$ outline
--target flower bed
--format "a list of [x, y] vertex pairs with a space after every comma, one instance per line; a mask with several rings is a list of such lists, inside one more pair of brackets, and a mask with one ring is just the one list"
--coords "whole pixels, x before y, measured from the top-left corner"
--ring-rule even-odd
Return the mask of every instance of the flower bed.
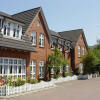
[[49, 82], [46, 82], [42, 81], [39, 83], [35, 84], [25, 83], [24, 85], [15, 87], [11, 86], [6, 86], [8, 85], [4, 86], [1, 86], [0, 89], [0, 96], [7, 96], [11, 95], [18, 94], [26, 92], [39, 90], [45, 88], [54, 87], [56, 83], [59, 83], [72, 80], [77, 80], [77, 76], [74, 76], [70, 77], [72, 76], [69, 76], [65, 77], [61, 78], [63, 77], [61, 77], [57, 79], [53, 79]]

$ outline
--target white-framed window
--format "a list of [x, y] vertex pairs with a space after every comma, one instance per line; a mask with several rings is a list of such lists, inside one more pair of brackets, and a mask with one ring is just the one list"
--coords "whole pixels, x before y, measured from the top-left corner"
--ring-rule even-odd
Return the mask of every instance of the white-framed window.
[[0, 28], [2, 28], [2, 19], [0, 19]]
[[9, 24], [6, 20], [6, 22], [4, 22], [3, 29], [4, 27], [3, 35], [6, 36], [10, 36], [10, 22]]
[[51, 74], [54, 74], [54, 68], [52, 66], [51, 70]]
[[25, 59], [11, 58], [0, 57], [0, 76], [8, 76], [6, 77], [12, 76], [16, 79], [17, 78], [26, 79], [26, 63]]
[[39, 78], [44, 78], [45, 68], [44, 61], [40, 61], [39, 64]]
[[40, 22], [38, 21], [36, 21], [36, 25], [39, 27], [40, 26]]
[[60, 67], [60, 73], [64, 72], [63, 71], [63, 67]]
[[81, 57], [81, 46], [78, 46], [78, 57]]
[[36, 45], [36, 32], [33, 31], [31, 34], [32, 40], [31, 38], [32, 44], [32, 45]]
[[32, 60], [34, 61], [31, 61], [30, 66], [32, 78], [35, 78], [36, 76], [36, 61]]
[[39, 43], [40, 47], [44, 47], [44, 34], [40, 34], [39, 39]]
[[10, 23], [8, 23], [7, 28], [7, 36], [10, 36]]
[[7, 38], [17, 39], [21, 39], [22, 31], [22, 27], [17, 24], [9, 22], [10, 21], [4, 21], [2, 30], [2, 34]]
[[15, 38], [19, 38], [19, 36], [20, 30], [19, 25], [15, 24], [13, 26], [13, 37]]
[[69, 72], [69, 65], [68, 63], [66, 67], [67, 73]]
[[83, 56], [85, 55], [85, 48], [84, 47], [82, 48]]

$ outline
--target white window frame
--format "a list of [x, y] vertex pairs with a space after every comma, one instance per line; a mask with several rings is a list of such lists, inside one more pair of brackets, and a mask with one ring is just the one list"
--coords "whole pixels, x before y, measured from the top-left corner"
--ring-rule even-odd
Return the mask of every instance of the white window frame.
[[44, 61], [40, 61], [39, 64], [39, 78], [44, 78], [45, 74], [45, 66]]
[[81, 57], [81, 46], [78, 46], [78, 57]]
[[44, 47], [45, 43], [45, 38], [44, 34], [41, 33], [39, 36], [39, 45], [40, 47]]
[[37, 42], [36, 36], [36, 32], [34, 31], [31, 32], [32, 41], [32, 45], [36, 46], [36, 40]]
[[63, 67], [61, 65], [60, 69], [60, 73], [63, 73]]
[[[26, 63], [25, 59], [13, 58], [0, 57], [0, 61], [2, 58], [3, 62], [1, 63], [0, 62], [0, 67], [2, 64], [2, 73], [0, 73], [0, 76], [5, 76], [9, 77], [10, 76], [14, 76], [14, 79], [18, 78], [25, 79], [26, 79]], [[4, 66], [8, 66], [7, 69], [7, 73], [4, 73]], [[16, 72], [18, 73], [15, 73], [14, 67], [17, 66], [17, 71]], [[21, 73], [17, 72], [19, 71], [19, 66], [21, 66]], [[10, 66], [12, 66], [12, 73], [10, 73]], [[10, 63], [10, 60], [14, 61], [12, 62], [14, 63]], [[6, 60], [8, 60], [8, 62], [4, 62]], [[15, 62], [15, 61], [17, 61], [16, 65]], [[19, 64], [19, 62], [20, 62], [20, 63]]]
[[1, 23], [0, 21], [0, 28], [2, 28], [2, 19], [0, 19]]
[[30, 64], [31, 72], [32, 78], [35, 78], [36, 76], [36, 61], [34, 60], [32, 60]]
[[83, 46], [82, 50], [83, 52], [83, 57], [85, 54], [85, 48]]
[[51, 70], [51, 74], [54, 74], [54, 67], [52, 67]]

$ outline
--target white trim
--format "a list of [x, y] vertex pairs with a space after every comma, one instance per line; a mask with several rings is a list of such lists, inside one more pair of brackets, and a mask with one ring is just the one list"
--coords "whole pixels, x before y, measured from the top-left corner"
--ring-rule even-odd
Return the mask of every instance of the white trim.
[[37, 77], [36, 76], [36, 61], [32, 60], [30, 64], [31, 70], [32, 79], [33, 78]]
[[81, 46], [78, 46], [78, 57], [81, 57]]
[[40, 47], [44, 47], [45, 43], [45, 38], [44, 34], [41, 33], [39, 36], [39, 45]]
[[44, 61], [40, 61], [39, 64], [39, 78], [44, 78], [45, 68]]
[[[7, 77], [11, 75], [12, 76], [16, 77], [17, 78], [20, 77], [22, 80], [24, 76], [24, 79], [26, 79], [26, 62], [25, 59], [19, 59], [19, 58], [7, 58], [7, 57], [0, 57], [0, 59], [2, 59], [3, 61], [2, 63], [0, 63], [1, 66], [2, 66], [2, 74], [0, 74], [0, 76], [7, 76]], [[9, 66], [7, 67], [7, 73], [4, 73], [4, 66]], [[17, 73], [14, 73], [15, 71], [14, 71], [14, 67], [17, 66]], [[18, 72], [19, 70], [18, 68], [19, 68], [19, 66], [21, 66], [21, 73]], [[10, 66], [12, 66], [12, 72], [10, 73]], [[11, 63], [10, 60], [14, 61]], [[8, 60], [8, 62], [6, 62], [5, 60]], [[15, 64], [15, 61], [17, 61], [17, 63]], [[24, 66], [24, 69], [23, 69], [23, 66]], [[4, 61], [5, 61], [5, 62]], [[24, 72], [23, 72], [24, 71]]]

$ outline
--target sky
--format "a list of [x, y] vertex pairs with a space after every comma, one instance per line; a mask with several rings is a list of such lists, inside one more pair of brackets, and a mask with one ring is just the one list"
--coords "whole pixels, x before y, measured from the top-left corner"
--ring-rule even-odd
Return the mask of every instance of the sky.
[[58, 32], [71, 30], [78, 29], [83, 29], [87, 40], [88, 45], [90, 45], [91, 46], [96, 44], [96, 40], [99, 39], [100, 39], [100, 0], [0, 0], [0, 11], [6, 12], [6, 13], [10, 14], [14, 14], [22, 11], [27, 10], [34, 8], [39, 7], [41, 6], [43, 10], [44, 14], [46, 18], [46, 20], [50, 29], [51, 29]]

